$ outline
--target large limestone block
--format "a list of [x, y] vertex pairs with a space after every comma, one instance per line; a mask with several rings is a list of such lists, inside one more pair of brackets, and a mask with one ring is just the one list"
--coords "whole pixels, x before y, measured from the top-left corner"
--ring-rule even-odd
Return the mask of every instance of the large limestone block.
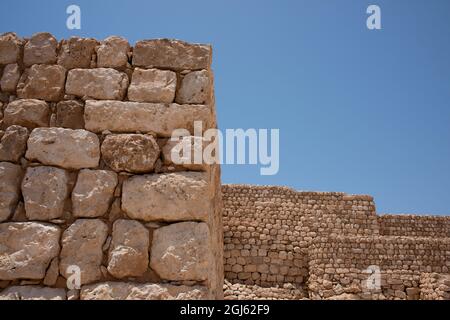
[[20, 186], [22, 179], [23, 173], [21, 167], [17, 165], [7, 162], [0, 162], [0, 222], [5, 221], [13, 213], [16, 206], [18, 202], [20, 195]]
[[103, 170], [96, 170], [84, 169], [79, 172], [76, 184], [72, 192], [72, 201], [73, 215], [76, 217], [98, 217], [104, 215], [108, 209], [113, 197], [115, 188], [117, 186], [118, 180], [117, 174], [111, 171]]
[[20, 59], [21, 46], [23, 42], [15, 33], [8, 32], [0, 35], [0, 65], [4, 65], [8, 64], [17, 63]]
[[62, 101], [57, 104], [56, 111], [56, 126], [61, 127], [73, 129], [84, 129], [84, 106], [81, 102], [74, 100], [69, 100], [67, 101]]
[[177, 40], [161, 39], [156, 39], [154, 40], [148, 40], [138, 41], [135, 46], [133, 52], [133, 65], [138, 67], [171, 69], [178, 70], [187, 70], [208, 69], [211, 62], [211, 46], [199, 44], [192, 44]]
[[212, 187], [208, 179], [208, 175], [202, 172], [176, 172], [178, 173], [160, 174], [154, 174], [138, 176], [134, 176], [124, 181], [122, 193], [122, 208], [130, 218], [147, 221], [161, 220], [166, 221], [207, 220], [211, 211], [212, 197]]
[[175, 129], [183, 128], [188, 130], [192, 134], [194, 131], [194, 121], [200, 121], [204, 130], [208, 129], [212, 124], [212, 116], [210, 108], [204, 105], [190, 105], [141, 103], [137, 102], [105, 101], [96, 101], [88, 100], [85, 106], [85, 125], [86, 129], [94, 132], [100, 132], [107, 130], [118, 132], [152, 132], [163, 137], [170, 137]]
[[[204, 153], [212, 142], [208, 141], [202, 137], [194, 136], [185, 136], [174, 140], [171, 139], [166, 142], [162, 149], [164, 164], [169, 166], [174, 165], [180, 166], [187, 169], [195, 171], [206, 171], [209, 164], [217, 163], [218, 160], [215, 155], [207, 152]], [[205, 158], [206, 155], [210, 158]]]
[[52, 64], [56, 63], [57, 59], [57, 49], [58, 43], [56, 39], [49, 33], [45, 32], [41, 32], [33, 35], [25, 45], [24, 50], [24, 65], [28, 67], [34, 64]]
[[60, 128], [36, 128], [31, 133], [28, 142], [28, 149], [26, 153], [26, 158], [30, 160], [35, 160], [47, 165], [54, 165], [69, 169], [93, 168], [98, 166], [100, 155], [99, 139], [96, 134], [80, 129], [75, 130]]
[[23, 126], [29, 128], [43, 127], [47, 127], [49, 124], [50, 109], [48, 105], [45, 101], [34, 99], [20, 99], [9, 103], [5, 109], [4, 114], [4, 121], [6, 125], [18, 125]]
[[15, 125], [8, 127], [0, 141], [0, 161], [19, 162], [20, 158], [25, 154], [28, 136], [28, 130], [20, 126]]
[[150, 135], [134, 134], [111, 134], [106, 137], [101, 146], [101, 152], [102, 158], [111, 169], [118, 172], [123, 171], [134, 173], [143, 173], [153, 171], [156, 160], [159, 158], [160, 150], [158, 145], [154, 138]]
[[212, 257], [211, 247], [209, 245], [209, 230], [206, 223], [188, 222], [181, 222], [172, 224], [155, 230], [153, 236], [150, 265], [153, 270], [163, 279], [176, 281], [181, 280], [189, 280], [202, 281], [207, 280], [211, 271]]
[[92, 57], [95, 52], [95, 48], [98, 43], [95, 39], [89, 38], [72, 37], [67, 40], [63, 40], [62, 43], [57, 63], [61, 65], [67, 69], [82, 68], [89, 68], [91, 64]]
[[21, 74], [18, 64], [7, 64], [3, 70], [3, 74], [0, 81], [0, 86], [2, 91], [8, 92], [12, 92], [16, 91], [16, 88], [20, 78]]
[[140, 276], [147, 271], [149, 260], [148, 254], [149, 246], [149, 231], [138, 221], [119, 219], [121, 220], [116, 220], [113, 226], [112, 241], [109, 253], [108, 264], [108, 270], [110, 274], [117, 278]]
[[111, 36], [102, 41], [100, 45], [97, 49], [97, 67], [114, 68], [124, 68], [127, 66], [128, 58], [128, 53], [130, 50], [130, 46], [127, 40], [121, 37], [115, 36]]
[[4, 290], [0, 293], [0, 300], [66, 300], [66, 293], [65, 289], [61, 288], [42, 287], [38, 286], [30, 285], [25, 286], [15, 286], [9, 287]]
[[51, 225], [33, 222], [21, 222], [17, 223], [0, 223], [0, 280], [28, 279], [44, 279], [46, 270], [51, 260], [57, 256], [60, 250], [59, 240], [61, 232], [58, 227]]
[[69, 71], [66, 84], [66, 93], [87, 99], [114, 100], [121, 100], [124, 98], [128, 84], [128, 76], [124, 73], [111, 68], [97, 68], [95, 69], [74, 69]]
[[134, 68], [131, 83], [128, 89], [128, 97], [130, 101], [145, 102], [155, 102], [170, 103], [174, 101], [177, 81], [177, 77], [175, 72], [166, 70]]
[[210, 299], [207, 288], [202, 286], [181, 286], [166, 284], [144, 284], [121, 282], [103, 282], [105, 283], [100, 283], [82, 286], [81, 294], [80, 296], [81, 300], [205, 300]]
[[28, 167], [22, 183], [22, 192], [24, 200], [25, 210], [27, 218], [31, 220], [51, 220], [63, 216], [64, 204], [69, 192], [68, 188], [69, 176], [66, 170], [53, 167], [39, 166], [37, 167]]
[[102, 277], [101, 266], [103, 256], [102, 247], [107, 237], [108, 231], [108, 227], [105, 223], [98, 219], [78, 219], [64, 231], [62, 238], [62, 248], [60, 256], [60, 272], [66, 279], [72, 275], [71, 266], [78, 266], [81, 272], [80, 283], [85, 284], [98, 280]]
[[198, 71], [194, 71], [189, 73], [183, 77], [180, 87], [177, 93], [176, 102], [181, 104], [186, 103], [203, 104], [207, 103], [211, 93], [211, 85], [208, 72], [207, 70], [200, 70]]
[[34, 65], [27, 69], [26, 69], [21, 78], [17, 87], [17, 93], [19, 98], [27, 98], [40, 99], [48, 101], [59, 101], [63, 95], [66, 73], [66, 69], [57, 65]]

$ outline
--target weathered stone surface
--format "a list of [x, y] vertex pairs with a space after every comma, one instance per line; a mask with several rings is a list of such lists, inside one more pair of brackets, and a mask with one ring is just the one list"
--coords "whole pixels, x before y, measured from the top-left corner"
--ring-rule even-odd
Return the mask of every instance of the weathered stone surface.
[[[208, 163], [211, 164], [215, 161], [214, 154], [212, 155], [210, 159], [204, 159], [204, 152], [208, 146], [212, 142], [204, 140], [202, 137], [192, 136], [185, 136], [177, 140], [168, 140], [162, 149], [164, 164], [167, 165], [177, 165], [193, 171], [206, 171], [207, 169]], [[177, 156], [173, 159], [173, 152]], [[190, 149], [190, 155], [189, 157], [188, 151]], [[198, 154], [197, 159], [196, 158], [195, 154]], [[209, 153], [206, 153], [209, 158]]]
[[100, 283], [83, 286], [81, 292], [81, 300], [206, 300], [211, 298], [206, 287], [200, 286], [179, 286], [167, 284], [144, 284], [121, 282], [103, 282], [105, 283]]
[[4, 111], [4, 121], [6, 125], [18, 125], [23, 126], [28, 128], [45, 127], [49, 126], [49, 121], [50, 109], [48, 105], [45, 101], [34, 99], [20, 99], [12, 102], [8, 104]]
[[53, 286], [56, 284], [58, 276], [59, 276], [59, 259], [60, 258], [56, 257], [51, 261], [50, 265], [47, 270], [45, 277], [43, 281], [43, 284], [47, 286]]
[[16, 206], [18, 202], [20, 195], [20, 185], [22, 180], [23, 172], [20, 166], [7, 162], [0, 162], [0, 222], [5, 221], [13, 213]]
[[61, 288], [55, 288], [35, 286], [14, 286], [6, 289], [0, 293], [0, 300], [66, 300], [66, 293], [65, 289]]
[[61, 65], [67, 69], [82, 68], [90, 68], [92, 56], [95, 52], [95, 48], [98, 43], [95, 39], [87, 38], [72, 37], [68, 40], [63, 40], [62, 43], [57, 63]]
[[0, 161], [19, 162], [20, 158], [25, 154], [28, 136], [28, 130], [20, 126], [14, 125], [9, 127], [8, 127], [1, 139], [0, 146]]
[[133, 134], [111, 134], [106, 137], [102, 144], [101, 149], [102, 158], [111, 169], [118, 172], [123, 171], [134, 173], [143, 173], [153, 171], [155, 163], [159, 156], [160, 152], [159, 146], [155, 140], [151, 135]]
[[37, 167], [28, 167], [22, 183], [22, 192], [24, 199], [25, 209], [27, 218], [31, 220], [50, 220], [58, 218], [62, 216], [64, 207], [64, 202], [68, 195], [68, 185], [69, 177], [67, 171], [59, 168], [43, 166], [39, 166]]
[[161, 220], [168, 221], [203, 220], [206, 221], [211, 209], [211, 203], [212, 197], [211, 186], [208, 182], [208, 177], [205, 173], [199, 172], [178, 172], [167, 174], [154, 174], [138, 176], [134, 176], [124, 181], [122, 193], [122, 208], [130, 218], [147, 221]]
[[40, 32], [33, 35], [25, 45], [24, 50], [24, 65], [28, 67], [34, 64], [52, 64], [56, 63], [57, 59], [57, 49], [58, 43], [56, 39], [49, 33], [44, 32]]
[[0, 83], [1, 90], [7, 92], [12, 92], [16, 91], [16, 88], [20, 78], [21, 74], [18, 64], [8, 64], [4, 68]]
[[202, 105], [185, 105], [171, 104], [167, 105], [161, 104], [131, 102], [111, 101], [96, 101], [88, 100], [85, 106], [85, 123], [86, 129], [95, 132], [100, 132], [107, 130], [118, 132], [152, 132], [164, 137], [170, 137], [174, 129], [185, 128], [192, 134], [194, 130], [194, 121], [202, 121], [203, 130], [208, 129], [212, 124], [212, 115], [209, 107]]
[[48, 101], [56, 101], [60, 100], [63, 94], [66, 74], [66, 70], [62, 67], [57, 65], [34, 65], [25, 70], [20, 79], [17, 89], [18, 98], [27, 98], [40, 99]]
[[177, 77], [175, 72], [166, 70], [150, 69], [146, 70], [146, 69], [135, 68], [132, 75], [131, 83], [128, 89], [128, 97], [130, 101], [145, 102], [155, 102], [170, 103], [174, 101], [177, 81]]
[[149, 232], [141, 223], [137, 221], [120, 219], [115, 221], [113, 226], [112, 241], [109, 253], [108, 264], [108, 272], [112, 275], [117, 278], [140, 276], [147, 270], [149, 261], [148, 253], [149, 247]]
[[60, 256], [60, 272], [66, 279], [72, 274], [68, 271], [68, 267], [75, 265], [79, 267], [81, 272], [81, 284], [89, 283], [98, 280], [102, 277], [101, 269], [102, 257], [102, 247], [107, 237], [108, 229], [107, 225], [99, 219], [78, 219], [64, 231], [62, 238], [62, 248]]
[[0, 38], [0, 65], [4, 65], [9, 64], [16, 63], [19, 61], [20, 57], [21, 46], [23, 41], [14, 33], [9, 32], [1, 35]]
[[56, 126], [61, 127], [73, 129], [84, 129], [84, 106], [82, 103], [75, 100], [70, 100], [68, 101], [62, 101], [57, 104], [56, 111]]
[[169, 280], [191, 280], [202, 281], [208, 279], [211, 263], [211, 249], [209, 246], [209, 230], [206, 223], [188, 222], [181, 222], [162, 227], [154, 231], [151, 252], [150, 266], [161, 278]]
[[189, 73], [183, 77], [180, 87], [177, 93], [176, 102], [181, 104], [185, 103], [204, 104], [208, 102], [209, 97], [211, 93], [211, 85], [207, 69], [206, 70], [194, 71]]
[[159, 68], [179, 70], [187, 70], [208, 69], [211, 62], [211, 47], [208, 45], [192, 44], [177, 40], [161, 39], [157, 39], [153, 40], [148, 40], [138, 41], [135, 45], [133, 52], [133, 65], [138, 67], [153, 68]]
[[94, 69], [74, 69], [69, 71], [66, 84], [66, 93], [87, 99], [120, 100], [124, 98], [128, 84], [128, 77], [126, 74], [111, 68], [98, 68]]
[[79, 129], [75, 130], [59, 128], [36, 128], [31, 133], [28, 142], [28, 149], [26, 153], [26, 158], [30, 160], [35, 160], [47, 165], [54, 165], [70, 169], [92, 168], [97, 167], [99, 161], [100, 155], [99, 141], [98, 137], [94, 134], [85, 130]]
[[100, 45], [97, 49], [97, 67], [114, 68], [123, 68], [127, 66], [128, 58], [128, 53], [130, 50], [130, 46], [127, 40], [121, 37], [115, 36], [111, 36], [102, 41]]
[[54, 226], [40, 223], [30, 222], [22, 222], [18, 223], [0, 223], [0, 279], [4, 280], [25, 279], [44, 279], [47, 268], [52, 259], [58, 255], [60, 249], [59, 240], [61, 232], [59, 228]]
[[103, 170], [94, 170], [84, 169], [79, 172], [76, 184], [72, 192], [72, 199], [73, 215], [76, 217], [98, 217], [104, 215], [107, 211], [112, 200], [115, 188], [118, 182], [117, 174], [111, 171]]

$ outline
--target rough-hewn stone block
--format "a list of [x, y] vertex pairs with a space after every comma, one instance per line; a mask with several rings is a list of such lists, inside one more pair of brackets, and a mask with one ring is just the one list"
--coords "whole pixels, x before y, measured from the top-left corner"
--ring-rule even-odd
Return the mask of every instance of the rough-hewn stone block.
[[18, 125], [33, 129], [37, 127], [47, 127], [49, 124], [50, 113], [50, 109], [48, 105], [45, 101], [34, 99], [20, 99], [12, 102], [8, 104], [4, 111], [4, 121], [6, 125]]
[[0, 162], [0, 222], [5, 221], [13, 213], [19, 199], [20, 195], [20, 186], [23, 176], [23, 172], [20, 166], [7, 162]]
[[181, 81], [180, 87], [177, 93], [176, 101], [177, 103], [202, 104], [208, 103], [208, 100], [211, 94], [211, 85], [208, 72], [207, 70], [200, 70], [191, 72], [185, 75]]
[[64, 91], [64, 86], [66, 74], [66, 69], [57, 65], [34, 65], [30, 68], [25, 70], [21, 77], [21, 78], [17, 87], [17, 93], [19, 98], [41, 99], [48, 101], [57, 101], [62, 98]]
[[62, 43], [57, 63], [67, 69], [82, 68], [89, 68], [91, 64], [92, 57], [95, 52], [95, 48], [98, 43], [95, 39], [87, 38], [72, 37], [68, 40], [63, 40]]
[[174, 102], [177, 79], [176, 72], [166, 70], [150, 69], [146, 70], [146, 69], [135, 68], [132, 75], [131, 83], [128, 89], [128, 97], [130, 101], [145, 102], [151, 102], [155, 103], [159, 102], [164, 103], [169, 103]]
[[56, 126], [65, 128], [76, 129], [84, 129], [84, 106], [82, 103], [75, 100], [70, 100], [68, 101], [62, 101], [57, 104], [56, 111]]
[[128, 54], [130, 50], [129, 44], [127, 40], [121, 37], [115, 36], [111, 36], [102, 41], [100, 45], [97, 49], [97, 67], [114, 68], [126, 68], [128, 61]]
[[8, 32], [1, 35], [0, 38], [0, 65], [4, 65], [8, 64], [17, 63], [20, 59], [21, 46], [23, 42], [15, 33]]
[[0, 146], [0, 161], [19, 162], [20, 158], [25, 154], [28, 136], [28, 130], [24, 127], [14, 125], [9, 127], [8, 127], [1, 139]]
[[0, 300], [66, 300], [66, 293], [65, 289], [61, 288], [57, 288], [34, 286], [13, 286], [9, 287], [0, 293]]
[[0, 86], [2, 91], [9, 92], [13, 92], [15, 91], [21, 75], [20, 68], [17, 64], [7, 64], [3, 70], [3, 74], [0, 81]]
[[58, 44], [56, 39], [50, 33], [42, 32], [33, 35], [25, 45], [24, 50], [24, 65], [28, 67], [34, 64], [52, 64], [56, 63], [57, 59], [57, 48]]

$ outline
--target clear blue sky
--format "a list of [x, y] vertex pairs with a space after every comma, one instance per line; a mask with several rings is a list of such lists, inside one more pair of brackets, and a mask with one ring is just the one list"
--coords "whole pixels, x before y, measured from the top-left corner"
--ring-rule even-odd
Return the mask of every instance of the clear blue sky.
[[[59, 39], [75, 35], [89, 36], [101, 39], [112, 34], [125, 36], [132, 43], [140, 39], [161, 37], [176, 38], [188, 41], [210, 43], [214, 46], [214, 65], [219, 128], [280, 128], [280, 172], [274, 176], [260, 176], [257, 166], [223, 166], [223, 183], [243, 183], [285, 185], [301, 190], [339, 191], [374, 195], [378, 212], [450, 214], [450, 0], [371, 0], [320, 0], [298, 1], [274, 0], [130, 1], [83, 0], [25, 1], [2, 1], [2, 16], [0, 20], [0, 31], [14, 31], [25, 37], [39, 31], [49, 31]], [[69, 4], [78, 4], [82, 11], [82, 30], [72, 31], [65, 28], [66, 8]], [[382, 31], [369, 31], [366, 27], [366, 9], [370, 3], [380, 5], [382, 13]]]

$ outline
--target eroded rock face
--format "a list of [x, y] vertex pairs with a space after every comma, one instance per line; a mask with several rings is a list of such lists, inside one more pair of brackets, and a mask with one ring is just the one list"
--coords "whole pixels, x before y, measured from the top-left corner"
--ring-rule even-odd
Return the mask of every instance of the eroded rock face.
[[95, 48], [98, 43], [95, 39], [87, 38], [72, 37], [68, 40], [63, 40], [58, 59], [57, 63], [67, 69], [82, 68], [89, 68], [91, 65], [92, 56], [95, 52]]
[[144, 284], [121, 282], [104, 282], [106, 283], [101, 283], [83, 286], [81, 292], [81, 300], [203, 300], [210, 299], [206, 288], [201, 286], [180, 286], [165, 284]]
[[194, 71], [189, 73], [183, 77], [180, 87], [177, 93], [176, 101], [177, 103], [202, 104], [207, 103], [210, 95], [210, 85], [211, 87], [209, 76], [207, 70], [200, 70], [198, 71]]
[[25, 45], [24, 50], [24, 65], [28, 67], [34, 64], [54, 64], [57, 60], [57, 50], [58, 42], [50, 33], [42, 32], [33, 35]]
[[217, 163], [214, 153], [209, 159], [205, 159], [204, 154], [209, 157], [211, 153], [204, 152], [210, 143], [211, 142], [205, 140], [201, 137], [193, 136], [186, 136], [176, 140], [168, 140], [162, 149], [163, 159], [165, 165], [176, 165], [194, 171], [206, 171], [209, 164]]
[[108, 229], [107, 225], [99, 219], [78, 219], [64, 231], [62, 238], [62, 248], [60, 256], [60, 272], [66, 279], [72, 274], [68, 268], [71, 266], [79, 266], [81, 273], [81, 284], [89, 283], [98, 280], [102, 277], [101, 266], [103, 253], [102, 247], [107, 237]]
[[84, 169], [79, 172], [76, 184], [72, 192], [72, 201], [73, 215], [76, 217], [98, 217], [104, 215], [107, 211], [112, 200], [115, 188], [118, 182], [117, 174], [111, 171], [103, 170], [94, 170]]
[[47, 268], [52, 259], [58, 255], [60, 249], [59, 240], [61, 231], [58, 227], [51, 225], [33, 222], [22, 222], [18, 223], [0, 223], [0, 279], [4, 280], [25, 279], [43, 279]]
[[141, 223], [137, 221], [120, 219], [116, 221], [113, 226], [112, 241], [109, 253], [108, 266], [108, 270], [110, 274], [117, 278], [140, 276], [147, 270], [149, 260], [148, 256], [149, 244], [149, 232]]
[[55, 288], [35, 286], [13, 286], [6, 289], [0, 293], [0, 300], [66, 300], [66, 293], [65, 289], [61, 288]]
[[44, 166], [40, 166], [38, 167], [28, 167], [22, 183], [22, 192], [24, 200], [25, 209], [27, 218], [31, 220], [50, 220], [58, 218], [62, 216], [64, 208], [64, 202], [68, 195], [68, 188], [69, 176], [67, 171], [59, 168]]
[[127, 66], [128, 58], [128, 52], [130, 51], [130, 47], [128, 41], [121, 37], [115, 36], [111, 36], [102, 41], [100, 45], [97, 50], [97, 67], [114, 68], [123, 68]]
[[18, 64], [7, 64], [3, 70], [3, 74], [0, 81], [0, 86], [2, 91], [8, 92], [12, 92], [16, 91], [16, 88], [20, 78], [21, 74]]
[[0, 161], [19, 162], [20, 158], [25, 154], [28, 136], [28, 130], [24, 127], [14, 125], [9, 127], [8, 127], [1, 139], [0, 146]]
[[126, 92], [128, 84], [128, 78], [126, 74], [111, 68], [97, 68], [95, 69], [74, 69], [69, 71], [66, 86], [66, 93], [87, 99], [116, 100], [122, 100]]
[[138, 41], [135, 46], [133, 52], [133, 65], [138, 67], [171, 69], [178, 70], [191, 70], [206, 69], [209, 67], [211, 60], [211, 47], [207, 45], [195, 44], [190, 44], [179, 40], [159, 39], [149, 40]]
[[57, 104], [56, 111], [56, 126], [61, 127], [73, 129], [84, 129], [84, 106], [82, 103], [75, 100], [70, 100], [68, 101], [62, 101]]
[[160, 220], [167, 221], [206, 220], [211, 209], [212, 193], [207, 174], [200, 172], [178, 172], [167, 174], [154, 174], [138, 176], [134, 176], [124, 181], [122, 193], [122, 208], [130, 218], [147, 221], [155, 221]]
[[153, 171], [155, 163], [159, 156], [160, 152], [159, 146], [155, 140], [151, 135], [133, 134], [118, 134], [116, 135], [108, 135], [103, 142], [101, 148], [102, 158], [111, 169], [118, 172], [120, 171], [124, 171], [132, 173], [143, 173]]
[[26, 154], [26, 158], [30, 160], [35, 160], [47, 165], [54, 165], [69, 169], [93, 168], [98, 166], [100, 156], [99, 141], [98, 137], [94, 134], [88, 131], [80, 129], [75, 130], [59, 128], [36, 128], [31, 133], [28, 142], [28, 148]]
[[58, 65], [34, 65], [30, 68], [25, 70], [21, 78], [17, 87], [17, 93], [19, 98], [39, 99], [49, 101], [57, 101], [61, 99], [64, 91], [64, 86], [66, 74], [66, 69]]
[[174, 102], [177, 79], [175, 72], [166, 70], [134, 68], [131, 83], [128, 89], [128, 97], [130, 101], [145, 102], [155, 102], [169, 103]]
[[162, 137], [170, 137], [175, 129], [185, 128], [192, 134], [194, 131], [194, 121], [200, 121], [204, 130], [208, 129], [212, 124], [212, 115], [208, 106], [202, 105], [185, 105], [171, 104], [169, 105], [161, 104], [130, 102], [114, 101], [98, 101], [88, 100], [85, 106], [85, 123], [86, 129], [95, 132], [101, 132], [105, 130], [109, 130], [113, 132], [153, 132]]
[[18, 202], [20, 195], [20, 186], [23, 176], [23, 172], [20, 166], [7, 162], [0, 162], [0, 222], [7, 220], [9, 216], [13, 213], [16, 206]]
[[172, 224], [155, 230], [153, 236], [150, 266], [161, 278], [174, 281], [179, 280], [191, 280], [202, 281], [207, 279], [210, 271], [209, 267], [211, 264], [211, 254], [209, 245], [209, 230], [206, 223], [188, 222], [181, 222]]
[[6, 125], [18, 125], [33, 129], [37, 127], [46, 127], [49, 125], [50, 109], [48, 105], [45, 101], [34, 99], [20, 99], [12, 102], [8, 104], [4, 112], [4, 121]]
[[15, 33], [8, 32], [1, 35], [0, 38], [0, 64], [4, 64], [3, 65], [15, 63], [19, 61], [20, 57], [21, 46], [23, 42]]

